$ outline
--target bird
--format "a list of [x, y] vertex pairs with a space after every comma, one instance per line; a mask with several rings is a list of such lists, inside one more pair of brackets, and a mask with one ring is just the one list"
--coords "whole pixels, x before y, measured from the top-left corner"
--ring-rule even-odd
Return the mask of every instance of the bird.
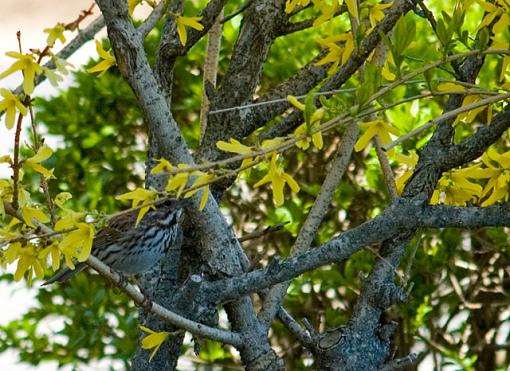
[[[169, 199], [156, 206], [156, 209], [150, 210], [144, 215], [140, 222], [136, 224], [138, 209], [112, 217], [106, 226], [95, 235], [92, 246], [91, 254], [115, 270], [123, 274], [132, 275], [138, 274], [146, 271], [158, 263], [162, 255], [168, 251], [169, 247], [175, 244], [178, 236], [179, 226], [179, 221], [183, 211], [183, 200]], [[63, 268], [42, 284], [42, 286], [65, 281], [86, 268], [85, 262], [77, 263], [74, 270]]]

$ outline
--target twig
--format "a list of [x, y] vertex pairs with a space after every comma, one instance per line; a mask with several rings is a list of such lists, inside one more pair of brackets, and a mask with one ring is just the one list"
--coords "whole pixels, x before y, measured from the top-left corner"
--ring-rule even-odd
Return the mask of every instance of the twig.
[[371, 252], [379, 259], [393, 270], [393, 271], [400, 279], [404, 279], [404, 275], [400, 272], [399, 273], [398, 268], [393, 265], [390, 261], [385, 258], [376, 250], [369, 246], [366, 246], [365, 249]]
[[235, 346], [240, 346], [243, 342], [241, 336], [237, 333], [217, 328], [210, 327], [206, 325], [192, 321], [173, 312], [154, 302], [150, 302], [147, 306], [147, 298], [131, 284], [126, 284], [120, 273], [112, 272], [111, 268], [93, 256], [90, 256], [86, 262], [91, 267], [103, 276], [111, 281], [131, 298], [137, 305], [150, 308], [149, 311], [164, 320], [176, 326], [192, 333], [196, 335]]
[[416, 255], [417, 250], [421, 243], [422, 239], [422, 234], [419, 234], [416, 244], [415, 244], [408, 262], [407, 266], [405, 270], [404, 277], [402, 284], [403, 287], [407, 286], [408, 281], [409, 281], [411, 269]]
[[437, 34], [437, 28], [436, 30], [437, 24], [437, 23], [432, 12], [429, 10], [422, 0], [416, 0], [416, 1], [420, 6], [426, 18], [429, 22], [435, 33]]
[[375, 135], [374, 139], [376, 152], [380, 163], [383, 175], [384, 181], [391, 199], [393, 200], [397, 198], [398, 196], [395, 180], [388, 158], [386, 152], [383, 151], [381, 141], [378, 135]]
[[440, 66], [455, 60], [470, 56], [481, 55], [491, 55], [495, 54], [510, 55], [510, 50], [505, 49], [501, 49], [491, 48], [493, 49], [481, 50], [474, 50], [467, 52], [460, 53], [452, 55], [442, 60], [438, 60], [418, 69], [411, 72], [400, 79], [393, 82], [387, 85], [372, 95], [367, 102], [367, 105], [379, 98], [396, 87], [412, 79], [417, 76], [426, 72], [432, 69]]
[[[14, 242], [27, 241], [55, 236], [70, 232], [76, 230], [75, 226], [74, 228], [70, 228], [59, 231], [54, 231], [50, 233], [32, 234], [35, 232], [26, 233], [22, 235], [9, 239], [0, 241], [0, 247], [6, 246]], [[4, 204], [5, 206], [5, 202], [4, 200]]]
[[259, 230], [257, 230], [248, 234], [244, 235], [239, 238], [238, 237], [239, 242], [243, 242], [249, 240], [255, 239], [261, 237], [270, 233], [276, 232], [282, 230], [285, 225], [289, 223], [290, 222], [283, 222], [285, 223], [280, 223], [273, 226], [269, 226], [263, 229]]
[[[94, 35], [102, 29], [105, 25], [103, 16], [99, 16], [86, 28], [82, 31], [79, 32], [77, 36], [62, 49], [56, 56], [61, 59], [66, 59], [79, 49], [82, 45], [94, 37]], [[44, 74], [36, 76], [34, 84], [37, 86], [47, 78]], [[50, 61], [44, 64], [44, 68], [53, 69], [56, 67], [55, 63], [52, 61]], [[13, 94], [19, 95], [23, 93], [23, 87], [24, 86], [20, 85], [14, 90]], [[0, 118], [3, 113], [4, 112], [0, 112]]]
[[154, 8], [149, 16], [145, 20], [138, 28], [137, 30], [141, 39], [145, 39], [151, 30], [156, 26], [157, 22], [161, 19], [165, 12], [169, 4], [169, 0], [161, 0], [159, 4]]
[[201, 108], [200, 115], [200, 141], [202, 141], [206, 132], [210, 105], [210, 97], [208, 97], [207, 92], [206, 85], [209, 84], [213, 87], [216, 87], [218, 67], [222, 34], [222, 24], [221, 20], [225, 11], [222, 8], [208, 34], [208, 41], [205, 62], [204, 62], [203, 85]]
[[303, 329], [295, 319], [281, 306], [278, 315], [278, 319], [281, 321], [294, 337], [300, 341], [303, 346], [311, 347], [314, 343], [311, 334]]
[[418, 355], [414, 353], [410, 353], [409, 355], [403, 358], [395, 359], [392, 360], [387, 363], [384, 366], [381, 370], [382, 371], [392, 371], [404, 369], [407, 366], [411, 365], [417, 361]]
[[12, 203], [14, 208], [17, 209], [19, 205], [18, 204], [18, 188], [20, 164], [19, 159], [20, 135], [22, 122], [23, 120], [23, 115], [19, 112], [16, 128], [14, 146], [14, 154], [13, 163], [11, 166], [13, 170], [13, 177], [12, 175], [13, 183], [13, 196]]
[[252, 3], [255, 0], [247, 0], [240, 8], [233, 13], [225, 17], [221, 20], [221, 24], [223, 24], [231, 20], [231, 19], [245, 11]]
[[476, 108], [484, 106], [503, 100], [510, 98], [510, 92], [505, 94], [499, 94], [458, 108], [447, 112], [429, 121], [423, 125], [413, 130], [407, 134], [397, 139], [391, 143], [383, 147], [384, 150], [387, 151], [399, 144], [416, 135], [433, 126], [439, 122], [456, 116], [461, 113], [469, 111]]
[[[91, 255], [85, 263], [112, 282], [129, 296], [138, 305], [148, 309], [151, 313], [176, 326], [199, 336], [204, 337], [238, 347], [243, 344], [243, 340], [240, 335], [234, 332], [217, 328], [210, 327], [206, 325], [192, 321], [173, 312], [152, 301], [148, 302], [147, 297], [140, 292], [136, 287], [128, 283], [119, 273], [115, 272], [108, 266], [95, 257]], [[32, 222], [46, 234], [55, 233], [51, 228], [33, 218]], [[21, 213], [13, 208], [9, 204], [5, 211], [11, 215], [24, 222]]]
[[[355, 142], [359, 133], [359, 126], [353, 123], [347, 127], [343, 136], [342, 141], [331, 163], [331, 169], [328, 173], [321, 187], [320, 192], [315, 201], [307, 217], [291, 250], [291, 257], [308, 250], [317, 232], [318, 228], [329, 208], [334, 193], [341, 181], [348, 166]], [[259, 316], [265, 326], [269, 327], [277, 314], [287, 290], [289, 283], [283, 283], [275, 286], [271, 289], [264, 300], [263, 307]]]
[[[54, 204], [52, 199], [50, 195], [48, 181], [42, 174], [41, 176], [40, 182], [48, 207], [48, 211], [50, 212], [51, 224], [53, 227], [56, 222], [56, 218]], [[31, 125], [33, 134], [34, 146], [34, 150], [37, 154], [37, 152], [41, 147], [42, 141], [39, 141], [39, 137], [36, 129], [35, 116], [33, 106], [29, 104], [29, 109], [31, 120]]]
[[283, 151], [287, 149], [292, 148], [294, 144], [320, 131], [323, 132], [343, 124], [347, 124], [355, 119], [344, 113], [331, 119], [317, 127], [311, 130], [309, 134], [305, 134], [298, 136], [293, 136], [282, 143], [274, 146], [265, 148], [246, 154], [233, 156], [227, 159], [191, 166], [184, 168], [174, 168], [165, 172], [164, 174], [171, 175], [182, 173], [188, 173], [197, 170], [207, 170], [216, 167], [220, 167], [249, 158], [257, 157], [263, 155], [274, 152]]
[[[18, 204], [19, 193], [18, 188], [20, 165], [19, 158], [20, 136], [22, 126], [23, 116], [20, 111], [18, 115], [16, 126], [14, 142], [14, 155], [13, 162], [11, 166], [13, 173], [12, 180], [13, 178], [13, 194], [12, 203], [15, 209], [17, 209], [19, 205]], [[22, 53], [21, 36], [21, 32], [17, 31], [16, 35], [17, 37], [19, 52]], [[31, 100], [29, 96], [26, 96], [23, 101], [23, 105], [29, 105]]]
[[365, 110], [358, 114], [358, 117], [363, 117], [371, 115], [378, 112], [383, 112], [389, 109], [405, 103], [420, 99], [424, 99], [441, 96], [448, 95], [482, 95], [495, 96], [500, 93], [495, 92], [491, 92], [486, 90], [474, 89], [468, 89], [463, 91], [452, 91], [430, 92], [424, 92], [420, 94], [405, 98], [387, 105], [382, 105], [379, 107]]
[[95, 3], [92, 3], [90, 7], [86, 10], [82, 10], [77, 18], [73, 21], [65, 25], [65, 29], [68, 30], [73, 31], [78, 28], [80, 24], [84, 19], [93, 14], [92, 10], [94, 9]]

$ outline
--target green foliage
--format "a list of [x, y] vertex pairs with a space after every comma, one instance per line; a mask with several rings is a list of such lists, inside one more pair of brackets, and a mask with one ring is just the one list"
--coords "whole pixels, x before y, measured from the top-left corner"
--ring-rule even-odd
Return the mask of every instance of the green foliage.
[[416, 38], [416, 21], [412, 15], [407, 15], [399, 19], [395, 26], [391, 40], [388, 36], [382, 33], [380, 35], [382, 39], [388, 47], [392, 54], [396, 70], [397, 77], [401, 78], [402, 74], [401, 68], [405, 58], [405, 53], [410, 45]]
[[[80, 198], [73, 202], [82, 207], [89, 209], [101, 208], [108, 213], [114, 208], [114, 196], [125, 191], [127, 184], [141, 185], [143, 176], [140, 172], [145, 156], [143, 148], [146, 138], [143, 122], [132, 91], [118, 74], [111, 73], [92, 79], [88, 73], [79, 72], [75, 74], [75, 85], [52, 99], [37, 99], [38, 121], [47, 128], [48, 135], [58, 137], [65, 145], [58, 149], [47, 166], [54, 167], [58, 191], [71, 191]], [[81, 111], [76, 111], [76, 107], [81, 107]]]
[[[56, 289], [38, 289], [36, 297], [39, 306], [27, 310], [20, 318], [0, 327], [0, 352], [10, 349], [18, 349], [20, 360], [37, 366], [43, 361], [56, 361], [60, 366], [67, 365], [78, 366], [94, 360], [109, 359], [123, 361], [127, 369], [127, 361], [135, 349], [138, 330], [134, 306], [127, 301], [125, 297], [105, 287], [104, 280], [96, 275], [77, 275], [71, 285], [60, 286]], [[40, 329], [50, 327], [54, 333], [43, 333]], [[12, 277], [4, 275], [1, 280], [12, 281]]]

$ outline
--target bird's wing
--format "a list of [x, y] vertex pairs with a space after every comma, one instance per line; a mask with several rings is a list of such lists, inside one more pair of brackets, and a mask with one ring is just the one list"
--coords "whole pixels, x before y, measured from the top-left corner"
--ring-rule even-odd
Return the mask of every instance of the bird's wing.
[[114, 243], [124, 236], [130, 229], [134, 227], [136, 220], [137, 212], [132, 212], [120, 215], [113, 218], [109, 221], [107, 225], [96, 234], [93, 242], [94, 248], [101, 248], [110, 245]]

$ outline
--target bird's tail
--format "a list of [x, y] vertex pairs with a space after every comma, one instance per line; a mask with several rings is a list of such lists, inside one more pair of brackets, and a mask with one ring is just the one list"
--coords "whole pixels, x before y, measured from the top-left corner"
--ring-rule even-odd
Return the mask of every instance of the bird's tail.
[[74, 270], [72, 270], [68, 268], [64, 268], [59, 271], [54, 275], [42, 284], [41, 286], [45, 286], [56, 282], [63, 282], [69, 279], [76, 274], [80, 272], [86, 268], [86, 264], [84, 263], [80, 263], [76, 265]]

